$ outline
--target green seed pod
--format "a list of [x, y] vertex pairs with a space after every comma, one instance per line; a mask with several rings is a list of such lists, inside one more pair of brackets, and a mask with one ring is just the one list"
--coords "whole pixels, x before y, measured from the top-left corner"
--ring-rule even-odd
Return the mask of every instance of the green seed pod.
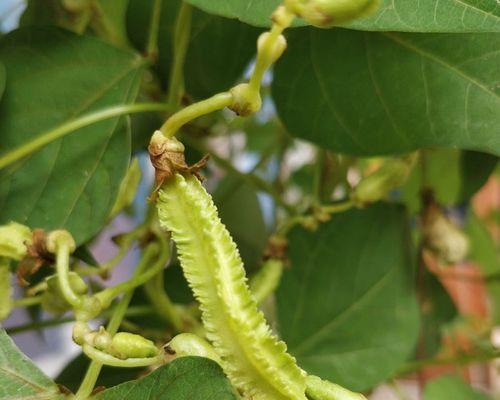
[[12, 297], [13, 293], [12, 282], [12, 275], [11, 275], [9, 262], [6, 258], [0, 257], [0, 321], [1, 321], [7, 318], [12, 310]]
[[249, 83], [242, 83], [232, 88], [230, 91], [233, 97], [233, 101], [229, 108], [238, 115], [243, 117], [252, 115], [259, 111], [262, 104], [262, 100], [259, 91], [251, 91]]
[[314, 376], [308, 376], [306, 380], [307, 387], [306, 392], [307, 396], [312, 400], [367, 400], [365, 396], [359, 393], [352, 392], [346, 389], [339, 385], [323, 380], [318, 377]]
[[322, 28], [345, 24], [357, 19], [368, 16], [377, 10], [381, 0], [289, 0], [289, 4], [298, 15], [312, 25]]
[[207, 332], [207, 338], [212, 344], [221, 361], [221, 365], [233, 384], [246, 396], [255, 400], [305, 400], [305, 377], [292, 356], [287, 353], [286, 344], [280, 341], [274, 336], [263, 315], [259, 310], [246, 282], [245, 270], [238, 251], [229, 233], [218, 217], [217, 210], [210, 195], [206, 191], [196, 177], [176, 174], [165, 182], [160, 191], [157, 202], [160, 223], [172, 232], [172, 238], [176, 242], [182, 269], [202, 309], [202, 319]]
[[113, 336], [111, 343], [107, 351], [111, 355], [119, 359], [138, 358], [145, 358], [156, 357], [158, 354], [158, 350], [153, 342], [139, 335], [126, 332], [119, 332]]
[[18, 261], [25, 257], [27, 250], [26, 245], [31, 243], [32, 237], [31, 230], [26, 226], [13, 222], [6, 225], [0, 226], [0, 257], [6, 257]]
[[208, 358], [220, 364], [221, 362], [219, 357], [212, 346], [207, 341], [196, 335], [191, 333], [183, 333], [176, 336], [166, 345], [165, 350], [167, 354], [175, 358], [190, 356], [196, 356]]
[[[41, 305], [44, 310], [51, 313], [58, 314], [64, 313], [72, 308], [70, 304], [65, 299], [60, 289], [57, 275], [51, 275], [45, 279], [47, 284], [47, 288], [42, 296], [42, 300]], [[69, 280], [71, 288], [76, 294], [81, 295], [87, 293], [88, 287], [84, 280], [75, 272], [71, 271], [69, 274]]]
[[407, 179], [412, 169], [416, 157], [412, 155], [407, 157], [387, 160], [378, 170], [364, 178], [360, 182], [351, 192], [351, 200], [358, 206], [363, 206], [383, 199], [388, 195], [390, 191], [402, 185]]

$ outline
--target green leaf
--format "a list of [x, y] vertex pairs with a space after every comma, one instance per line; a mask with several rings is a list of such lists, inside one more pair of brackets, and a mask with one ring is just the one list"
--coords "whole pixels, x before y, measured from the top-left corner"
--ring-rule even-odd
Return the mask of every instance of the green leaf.
[[289, 236], [289, 256], [291, 264], [284, 274], [277, 296], [280, 333], [288, 345], [291, 353], [297, 357], [300, 366], [308, 372], [358, 391], [369, 389], [395, 372], [412, 352], [416, 344], [419, 327], [419, 316], [413, 286], [413, 276], [408, 223], [404, 208], [382, 204], [378, 204], [364, 210], [355, 210], [335, 215], [330, 222], [321, 225], [316, 232], [308, 232], [301, 228], [294, 229]]
[[5, 66], [0, 61], [0, 100], [1, 100], [4, 93], [6, 82], [6, 73]]
[[469, 199], [484, 185], [494, 171], [499, 159], [497, 156], [471, 151], [463, 152], [461, 165], [462, 179], [462, 184], [460, 196], [461, 199]]
[[408, 152], [423, 147], [453, 147], [500, 155], [500, 136], [497, 131], [500, 121], [500, 91], [498, 71], [500, 34], [433, 34], [371, 33], [342, 30], [323, 30], [301, 27], [290, 34], [289, 49], [275, 69], [273, 92], [278, 112], [291, 134], [336, 151], [366, 156]]
[[[184, 70], [186, 89], [189, 94], [198, 99], [207, 97], [221, 91], [228, 90], [242, 75], [246, 67], [255, 53], [257, 37], [260, 31], [242, 23], [208, 14], [198, 10], [193, 10], [190, 40], [185, 62]], [[159, 59], [158, 72], [164, 86], [168, 86], [168, 80], [172, 63], [174, 27], [179, 7], [179, 0], [163, 1], [160, 24], [159, 41]], [[144, 50], [147, 38], [152, 5], [152, 1], [138, 0], [131, 0], [127, 16], [127, 25], [130, 39], [138, 49]]]
[[[500, 7], [496, 0], [447, 0], [419, 2], [404, 0], [383, 0], [382, 4], [377, 12], [373, 15], [350, 24], [350, 28], [365, 30], [400, 31], [435, 32], [500, 32]], [[190, 3], [199, 7], [205, 11], [231, 18], [237, 18], [247, 23], [258, 26], [269, 26], [271, 14], [282, 1], [278, 0], [255, 0], [251, 1], [245, 0], [186, 0]]]
[[233, 400], [237, 399], [229, 382], [218, 365], [211, 360], [197, 357], [184, 357], [157, 369], [149, 375], [139, 380], [124, 383], [100, 393], [93, 398], [97, 400], [123, 400], [134, 399], [183, 400], [214, 400]]
[[[89, 358], [82, 354], [80, 354], [68, 363], [55, 380], [59, 384], [70, 390], [74, 393], [77, 391], [84, 377], [90, 362]], [[143, 368], [119, 368], [104, 366], [101, 371], [95, 386], [113, 387], [124, 382], [138, 378], [146, 370]]]
[[[32, 28], [18, 30], [2, 38], [0, 45], [0, 56], [9, 76], [5, 96], [0, 104], [0, 156], [81, 115], [112, 105], [132, 102], [136, 95], [142, 71], [142, 60], [135, 54], [119, 50], [95, 38], [80, 36], [55, 28]], [[0, 224], [12, 220], [34, 227], [49, 229], [66, 228], [73, 234], [77, 243], [81, 244], [98, 232], [105, 222], [115, 201], [120, 183], [125, 174], [130, 156], [130, 130], [127, 118], [113, 118], [85, 127], [44, 147], [30, 156], [0, 172]]]
[[25, 399], [55, 400], [64, 398], [59, 391], [58, 386], [46, 376], [23, 354], [19, 350], [3, 329], [0, 329], [0, 399], [14, 399], [18, 400]]
[[473, 389], [458, 377], [452, 376], [445, 376], [434, 380], [427, 384], [424, 393], [424, 400], [442, 400], [446, 399], [461, 400], [488, 400], [491, 398]]

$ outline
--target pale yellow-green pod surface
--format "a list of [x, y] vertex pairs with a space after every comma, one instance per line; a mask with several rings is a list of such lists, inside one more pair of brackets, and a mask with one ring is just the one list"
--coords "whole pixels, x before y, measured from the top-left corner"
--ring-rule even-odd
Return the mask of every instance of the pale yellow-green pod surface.
[[331, 382], [323, 380], [318, 377], [314, 376], [308, 376], [306, 381], [307, 383], [307, 388], [306, 392], [308, 397], [312, 400], [367, 400], [365, 396], [359, 393], [356, 393], [351, 391]]
[[241, 391], [245, 398], [256, 400], [305, 400], [305, 374], [296, 364], [295, 359], [287, 353], [285, 344], [277, 339], [272, 333], [249, 290], [244, 268], [238, 251], [229, 233], [218, 217], [217, 211], [211, 197], [205, 190], [197, 178], [176, 174], [163, 185], [159, 193], [157, 204], [161, 225], [172, 232], [172, 238], [176, 243], [183, 271], [200, 305], [203, 322], [207, 332], [207, 336], [221, 360], [221, 365], [235, 387]]
[[329, 27], [335, 25], [340, 25], [348, 23], [356, 19], [365, 17], [376, 11], [380, 4], [380, 0], [290, 0], [290, 3], [299, 16], [314, 26], [323, 27]]
[[12, 282], [12, 278], [10, 270], [9, 262], [6, 258], [0, 257], [0, 321], [1, 321], [7, 318], [12, 310], [12, 297], [13, 293]]

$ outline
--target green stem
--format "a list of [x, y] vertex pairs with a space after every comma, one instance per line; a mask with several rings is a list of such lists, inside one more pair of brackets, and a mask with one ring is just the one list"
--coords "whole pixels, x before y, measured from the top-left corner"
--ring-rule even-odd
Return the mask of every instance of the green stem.
[[404, 376], [411, 373], [416, 372], [427, 366], [450, 365], [460, 366], [478, 362], [484, 362], [499, 358], [500, 358], [500, 350], [495, 350], [493, 351], [474, 354], [462, 354], [452, 357], [442, 357], [420, 360], [414, 361], [407, 364], [398, 371], [398, 376]]
[[[107, 288], [95, 295], [95, 296], [101, 303], [105, 307], [110, 304], [113, 299], [114, 298], [124, 292], [129, 291], [137, 287], [142, 285], [151, 279], [161, 271], [165, 266], [170, 256], [170, 250], [168, 244], [166, 245], [160, 242], [159, 251], [159, 255], [156, 263], [143, 273], [134, 275], [131, 279], [115, 286]], [[156, 248], [158, 244], [154, 244]]]
[[69, 276], [69, 261], [71, 250], [70, 245], [64, 241], [60, 241], [57, 246], [56, 259], [56, 268], [59, 285], [59, 287], [66, 301], [75, 309], [79, 309], [82, 305], [82, 297], [76, 294], [73, 290], [70, 283]]
[[154, 62], [157, 60], [158, 54], [158, 40], [159, 34], [160, 20], [162, 5], [162, 0], [154, 0], [149, 29], [148, 39], [147, 43], [146, 52], [148, 58]]
[[[55, 326], [76, 321], [74, 317], [65, 317], [63, 318], [55, 318], [41, 321], [33, 322], [17, 326], [6, 328], [6, 332], [10, 335], [13, 335], [33, 330], [37, 330], [43, 328]], [[129, 307], [127, 310], [126, 315], [128, 317], [141, 317], [155, 315], [156, 313], [154, 309], [149, 306], [137, 306], [133, 307]], [[113, 314], [116, 308], [117, 307], [113, 307], [103, 312], [102, 317], [106, 318]]]
[[338, 213], [351, 209], [354, 205], [353, 201], [351, 200], [347, 200], [345, 201], [328, 205], [321, 206], [322, 210], [330, 214]]
[[[92, 360], [88, 368], [85, 376], [75, 396], [75, 400], [81, 400], [88, 399], [92, 392], [102, 368], [102, 363]], [[109, 322], [106, 329], [108, 333], [112, 336], [117, 332], [122, 321], [127, 311], [128, 306], [133, 296], [133, 288], [125, 294], [124, 295], [117, 305]], [[148, 266], [151, 259], [157, 250], [157, 246], [154, 244], [150, 244], [144, 251], [141, 260], [134, 273], [133, 278], [140, 275], [144, 269]]]
[[28, 297], [15, 300], [14, 299], [13, 306], [14, 308], [21, 307], [28, 307], [37, 305], [41, 303], [42, 297], [40, 296], [35, 296], [31, 297]]
[[[147, 282], [144, 287], [146, 294], [152, 305], [160, 316], [165, 320], [172, 325], [176, 332], [181, 332], [183, 328], [183, 323], [173, 303], [165, 291], [164, 282], [164, 271], [162, 268], [155, 277]], [[166, 249], [169, 255], [169, 241], [163, 232], [159, 231], [154, 231], [155, 235], [163, 252]], [[165, 264], [168, 260], [168, 255], [165, 260]]]
[[78, 129], [95, 123], [104, 120], [118, 116], [134, 113], [157, 111], [168, 111], [168, 106], [163, 103], [143, 103], [141, 104], [127, 104], [110, 107], [89, 113], [58, 126], [58, 127], [42, 133], [37, 137], [29, 142], [18, 147], [0, 157], [0, 170], [9, 165], [38, 150], [44, 146]]
[[169, 83], [168, 104], [173, 107], [177, 107], [181, 99], [184, 86], [183, 70], [190, 38], [191, 26], [192, 6], [189, 4], [183, 1], [180, 8], [175, 27], [173, 38], [174, 57], [169, 79]]
[[208, 99], [189, 105], [171, 116], [162, 126], [159, 130], [168, 138], [172, 138], [182, 126], [199, 117], [222, 109], [231, 105], [233, 100], [232, 94], [228, 92], [223, 92], [213, 96]]

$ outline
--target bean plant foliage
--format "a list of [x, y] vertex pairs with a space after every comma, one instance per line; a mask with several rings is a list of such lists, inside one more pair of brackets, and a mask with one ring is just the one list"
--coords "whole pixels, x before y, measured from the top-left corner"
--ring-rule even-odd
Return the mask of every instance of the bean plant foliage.
[[[491, 229], [498, 220], [498, 209], [477, 208], [480, 190], [498, 183], [497, 163], [500, 152], [500, 4], [495, 0], [351, 0], [27, 0], [16, 28], [0, 34], [0, 399], [135, 399], [360, 400], [369, 398], [381, 384], [391, 383], [436, 364], [463, 366], [500, 357], [488, 339], [500, 315], [500, 262]], [[14, 344], [22, 331], [44, 336], [47, 328], [66, 323], [73, 327], [66, 341], [80, 350], [77, 357], [61, 368], [58, 377], [49, 377]], [[441, 276], [468, 263], [485, 288], [488, 311], [473, 319], [460, 315], [452, 292]], [[425, 400], [489, 399], [490, 394], [473, 389], [456, 374], [433, 379], [421, 389]], [[122, 260], [133, 250], [133, 266], [129, 275]], [[104, 242], [109, 251], [97, 257], [95, 244]], [[25, 307], [29, 320], [19, 326], [19, 309]]]

